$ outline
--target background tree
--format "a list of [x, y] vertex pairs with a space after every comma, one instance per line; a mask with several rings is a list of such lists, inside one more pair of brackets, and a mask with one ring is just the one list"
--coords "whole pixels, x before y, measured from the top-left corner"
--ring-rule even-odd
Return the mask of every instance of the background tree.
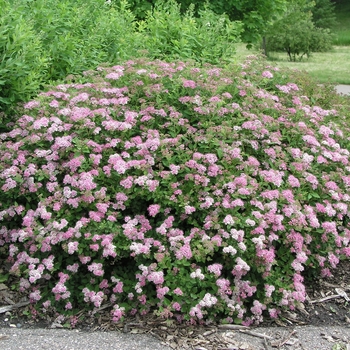
[[[328, 51], [332, 45], [332, 36], [328, 25], [331, 25], [331, 12], [322, 10], [331, 8], [325, 3], [329, 0], [320, 0], [317, 9], [315, 2], [307, 0], [294, 0], [289, 3], [285, 12], [266, 32], [263, 43], [264, 52], [268, 56], [270, 51], [282, 52], [286, 52], [290, 61], [301, 60], [304, 56], [308, 56], [313, 52]], [[322, 12], [325, 16], [325, 20], [322, 27], [317, 27], [314, 21], [316, 16], [317, 23], [322, 23]]]
[[311, 9], [312, 15], [312, 20], [316, 28], [332, 29], [335, 26], [336, 22], [335, 7], [335, 3], [330, 0], [314, 0], [315, 2], [315, 6]]

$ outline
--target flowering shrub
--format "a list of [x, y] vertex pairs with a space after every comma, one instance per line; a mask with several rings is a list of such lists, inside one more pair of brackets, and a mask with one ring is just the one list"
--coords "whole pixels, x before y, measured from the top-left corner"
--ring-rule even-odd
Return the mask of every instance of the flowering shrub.
[[350, 183], [350, 128], [343, 116], [312, 104], [296, 81], [289, 81], [288, 75], [251, 57], [241, 68], [197, 67], [189, 63], [129, 61], [122, 65], [86, 72], [81, 83], [60, 85], [26, 104], [24, 113], [10, 132], [1, 134], [0, 161], [0, 246], [12, 267], [10, 272], [20, 277], [19, 289], [28, 293], [32, 303], [43, 310], [53, 307], [61, 314], [73, 314], [78, 307], [97, 308], [109, 302], [112, 306], [111, 317], [116, 322], [128, 314], [155, 312], [159, 315], [193, 323], [213, 320], [246, 324], [259, 323], [265, 314], [276, 318], [282, 306], [291, 309], [305, 300], [304, 272], [312, 269], [323, 276], [330, 275], [329, 267], [336, 267], [340, 259], [350, 255], [349, 193]]

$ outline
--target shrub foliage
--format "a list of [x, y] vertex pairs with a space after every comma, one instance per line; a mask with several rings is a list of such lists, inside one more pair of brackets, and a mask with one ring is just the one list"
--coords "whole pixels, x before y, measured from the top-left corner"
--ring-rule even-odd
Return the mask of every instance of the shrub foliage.
[[169, 60], [173, 59], [192, 60], [214, 64], [225, 63], [234, 59], [235, 45], [238, 41], [242, 30], [242, 26], [240, 22], [231, 22], [226, 15], [217, 15], [207, 7], [200, 10], [197, 17], [194, 16], [193, 6], [191, 7], [183, 14], [181, 14], [180, 7], [175, 0], [156, 3], [153, 9], [147, 13], [145, 20], [139, 22], [138, 30], [144, 35], [144, 46], [147, 51], [148, 57]]
[[342, 115], [313, 104], [304, 89], [287, 74], [250, 57], [240, 69], [232, 66], [226, 69], [208, 65], [201, 68], [191, 63], [136, 60], [87, 72], [82, 82], [59, 85], [26, 104], [23, 114], [10, 132], [1, 134], [0, 153], [0, 246], [11, 267], [11, 272], [20, 278], [19, 289], [28, 294], [39, 311], [54, 308], [57, 312], [72, 316], [77, 309], [112, 305], [111, 317], [116, 322], [128, 314], [155, 312], [159, 315], [193, 323], [211, 320], [246, 324], [259, 323], [265, 314], [275, 318], [283, 307], [292, 309], [306, 298], [303, 272], [311, 270], [324, 276], [330, 275], [330, 267], [336, 267], [340, 258], [350, 256], [349, 190], [350, 186], [350, 129]]
[[82, 74], [84, 70], [94, 69], [102, 63], [112, 65], [116, 62], [126, 60], [131, 57], [148, 57], [152, 59], [193, 59], [199, 62], [219, 63], [233, 60], [234, 43], [238, 41], [242, 29], [240, 22], [231, 22], [225, 15], [216, 15], [208, 9], [202, 9], [197, 19], [190, 10], [182, 15], [176, 1], [163, 2], [148, 12], [147, 18], [143, 21], [137, 21], [126, 0], [117, 3], [103, 0], [79, 0], [75, 1], [65, 0], [60, 1], [48, 0], [24, 1], [20, 0], [0, 0], [0, 52], [3, 58], [0, 64], [0, 113], [3, 109], [9, 116], [9, 107], [15, 107], [17, 103], [27, 101], [38, 93], [42, 87], [56, 81], [62, 82], [67, 76]]
[[23, 17], [18, 15], [25, 7], [19, 3], [17, 8], [12, 6], [4, 0], [0, 0], [0, 54], [1, 58], [0, 63], [0, 112], [5, 109], [9, 108], [20, 100], [25, 100], [33, 97], [33, 92], [39, 90], [48, 68], [48, 57], [44, 54], [40, 39], [33, 27], [33, 22]]

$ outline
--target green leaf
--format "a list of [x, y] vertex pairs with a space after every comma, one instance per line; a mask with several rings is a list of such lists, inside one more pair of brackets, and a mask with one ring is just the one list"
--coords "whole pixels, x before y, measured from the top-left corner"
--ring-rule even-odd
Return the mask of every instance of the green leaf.
[[4, 274], [6, 275], [0, 274], [0, 283], [2, 283], [8, 280], [9, 274]]

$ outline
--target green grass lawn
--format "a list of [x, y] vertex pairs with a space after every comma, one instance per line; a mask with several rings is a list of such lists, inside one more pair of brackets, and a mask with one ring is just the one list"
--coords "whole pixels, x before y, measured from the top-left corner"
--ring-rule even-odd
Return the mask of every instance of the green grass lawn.
[[[308, 59], [306, 58], [299, 62], [292, 62], [288, 61], [287, 53], [271, 53], [271, 56], [268, 60], [271, 64], [280, 67], [287, 67], [292, 69], [305, 70], [313, 77], [319, 80], [320, 84], [321, 83], [350, 84], [350, 46], [334, 46], [332, 52], [313, 53]], [[247, 55], [259, 53], [255, 50], [250, 50], [246, 49], [245, 44], [237, 44], [237, 61], [242, 61]]]
[[[289, 62], [286, 53], [280, 52], [271, 53], [267, 61], [274, 65], [280, 67], [287, 67], [292, 69], [305, 70], [313, 77], [317, 79], [321, 83], [350, 84], [350, 0], [338, 0], [335, 8], [337, 20], [337, 24], [333, 30], [335, 36], [333, 50], [329, 52], [323, 52], [313, 53], [309, 58], [305, 58], [300, 62]], [[242, 62], [247, 55], [258, 53], [256, 50], [247, 50], [244, 44], [238, 44], [236, 57], [238, 62]]]

